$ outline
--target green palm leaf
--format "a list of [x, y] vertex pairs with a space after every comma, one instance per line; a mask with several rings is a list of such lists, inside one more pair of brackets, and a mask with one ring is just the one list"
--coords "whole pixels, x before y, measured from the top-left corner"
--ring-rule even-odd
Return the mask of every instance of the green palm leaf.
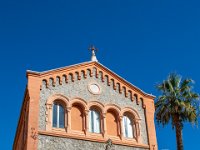
[[163, 126], [171, 122], [172, 126], [172, 128], [176, 128], [177, 145], [177, 149], [179, 150], [183, 150], [182, 135], [183, 122], [189, 122], [193, 124], [197, 124], [197, 118], [199, 115], [199, 94], [192, 91], [193, 89], [192, 85], [195, 82], [191, 79], [186, 79], [182, 80], [181, 76], [174, 73], [173, 73], [168, 76], [168, 78], [161, 83], [156, 86], [156, 87], [161, 93], [161, 94], [158, 98], [155, 104], [156, 108], [156, 119], [158, 123], [158, 124], [162, 124]]

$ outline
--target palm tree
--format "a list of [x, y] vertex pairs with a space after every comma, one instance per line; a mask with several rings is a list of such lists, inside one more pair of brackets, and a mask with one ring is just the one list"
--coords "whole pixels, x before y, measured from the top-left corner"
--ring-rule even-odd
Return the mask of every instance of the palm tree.
[[194, 82], [190, 79], [186, 79], [182, 80], [181, 76], [173, 73], [168, 76], [167, 80], [165, 80], [161, 83], [156, 86], [157, 88], [161, 93], [161, 94], [158, 98], [155, 105], [156, 107], [156, 119], [158, 123], [158, 124], [162, 124], [163, 126], [171, 122], [173, 130], [175, 127], [176, 135], [177, 150], [183, 150], [183, 142], [182, 135], [183, 123], [185, 122], [189, 122], [197, 125], [199, 109], [199, 94], [196, 93], [192, 91], [192, 85]]

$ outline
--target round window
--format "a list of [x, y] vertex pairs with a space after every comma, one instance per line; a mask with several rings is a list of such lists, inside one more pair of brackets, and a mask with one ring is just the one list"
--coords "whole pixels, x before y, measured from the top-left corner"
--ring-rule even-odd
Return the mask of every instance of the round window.
[[90, 84], [89, 87], [89, 91], [93, 93], [94, 94], [100, 94], [101, 89], [100, 88], [98, 84], [94, 83], [92, 84]]

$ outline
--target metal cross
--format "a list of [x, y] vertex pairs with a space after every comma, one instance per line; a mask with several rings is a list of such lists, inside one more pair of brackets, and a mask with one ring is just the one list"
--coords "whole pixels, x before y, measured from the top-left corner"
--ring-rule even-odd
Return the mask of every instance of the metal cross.
[[95, 52], [97, 51], [97, 47], [96, 49], [94, 45], [92, 45], [87, 49], [92, 51], [91, 61], [95, 61], [98, 62], [97, 58], [96, 57]]
[[97, 51], [98, 49], [93, 45], [89, 45], [91, 46], [87, 49], [93, 51]]

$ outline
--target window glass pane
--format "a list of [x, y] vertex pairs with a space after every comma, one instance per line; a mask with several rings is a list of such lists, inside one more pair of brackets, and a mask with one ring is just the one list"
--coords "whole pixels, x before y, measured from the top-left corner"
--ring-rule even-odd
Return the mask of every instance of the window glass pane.
[[94, 132], [96, 133], [100, 133], [100, 116], [99, 112], [95, 111], [94, 112], [94, 120], [93, 118], [94, 122]]
[[123, 125], [124, 133], [124, 137], [127, 137], [127, 131], [128, 133], [127, 128], [127, 117], [125, 116], [123, 116]]
[[57, 105], [55, 103], [53, 106], [53, 127], [57, 127]]
[[126, 116], [123, 116], [123, 129], [124, 137], [133, 138], [133, 128], [132, 123], [130, 118]]
[[100, 133], [100, 116], [99, 112], [98, 112], [94, 110], [90, 110], [89, 113], [89, 131], [95, 133]]
[[65, 115], [64, 108], [63, 109], [62, 105], [59, 105], [59, 128], [64, 128], [64, 127], [65, 117], [64, 119]]
[[133, 129], [132, 124], [130, 118], [127, 117], [127, 127], [128, 133], [127, 137], [132, 138], [133, 138]]
[[123, 116], [123, 136], [126, 137], [125, 130], [125, 116]]

